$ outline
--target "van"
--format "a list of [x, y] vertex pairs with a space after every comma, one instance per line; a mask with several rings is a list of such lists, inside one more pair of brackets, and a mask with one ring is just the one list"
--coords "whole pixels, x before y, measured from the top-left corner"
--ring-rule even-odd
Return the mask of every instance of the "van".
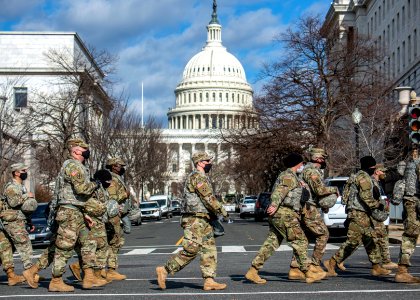
[[149, 201], [156, 201], [159, 205], [161, 209], [162, 217], [164, 217], [168, 218], [172, 217], [172, 212], [169, 210], [170, 206], [170, 200], [168, 196], [166, 195], [154, 195], [150, 197]]

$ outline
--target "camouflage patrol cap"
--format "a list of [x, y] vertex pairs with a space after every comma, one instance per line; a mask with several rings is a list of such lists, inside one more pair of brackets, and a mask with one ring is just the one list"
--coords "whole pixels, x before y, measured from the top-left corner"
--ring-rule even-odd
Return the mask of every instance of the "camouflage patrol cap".
[[29, 167], [22, 163], [15, 163], [14, 165], [13, 163], [10, 167], [11, 172], [13, 172], [27, 169]]
[[202, 151], [197, 151], [199, 152], [195, 152], [192, 156], [192, 160], [194, 164], [196, 164], [201, 161], [210, 160], [213, 158], [213, 157], [207, 154], [206, 152]]
[[89, 147], [89, 145], [83, 140], [79, 138], [73, 138], [75, 139], [70, 139], [68, 140], [66, 145], [67, 145], [68, 150], [70, 150], [74, 147], [78, 147], [77, 146], [88, 149]]
[[85, 204], [84, 209], [87, 214], [94, 217], [99, 217], [103, 215], [106, 211], [106, 207], [105, 204], [94, 198], [90, 198]]
[[127, 164], [119, 157], [113, 157], [108, 159], [106, 165], [112, 166], [113, 165], [119, 165], [124, 166]]
[[328, 158], [328, 156], [325, 151], [324, 149], [320, 148], [312, 148], [308, 151], [311, 159], [324, 158], [324, 159]]
[[33, 198], [29, 198], [23, 203], [21, 208], [22, 212], [27, 213], [31, 213], [35, 211], [37, 209], [38, 205], [37, 201]]

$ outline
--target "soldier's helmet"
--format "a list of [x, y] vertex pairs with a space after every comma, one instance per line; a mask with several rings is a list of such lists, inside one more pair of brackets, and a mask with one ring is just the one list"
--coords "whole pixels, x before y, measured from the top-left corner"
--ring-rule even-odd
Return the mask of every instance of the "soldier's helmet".
[[194, 164], [196, 164], [201, 161], [210, 160], [214, 157], [211, 156], [207, 153], [203, 151], [197, 151], [199, 152], [195, 152], [192, 156], [192, 160]]
[[22, 212], [27, 213], [32, 213], [37, 209], [38, 205], [37, 201], [33, 198], [29, 198], [22, 204], [21, 208]]
[[119, 207], [117, 201], [113, 200], [108, 200], [106, 204], [107, 213], [109, 218], [112, 218], [118, 215], [119, 211]]
[[11, 172], [12, 172], [28, 169], [28, 166], [24, 165], [26, 164], [20, 163], [14, 163], [16, 164], [12, 164], [10, 167]]
[[308, 151], [309, 157], [312, 160], [316, 160], [314, 159], [320, 158], [327, 159], [328, 157], [325, 150], [321, 148], [312, 148]]
[[108, 159], [106, 164], [107, 166], [118, 165], [125, 166], [126, 164], [123, 159], [122, 159], [119, 157], [112, 157]]
[[95, 217], [99, 217], [104, 215], [103, 214], [106, 212], [106, 208], [105, 204], [94, 198], [90, 198], [85, 204], [84, 209], [88, 215]]
[[335, 194], [330, 194], [332, 195], [325, 196], [321, 198], [320, 199], [318, 203], [321, 208], [326, 209], [332, 208], [335, 204], [337, 200], [337, 195]]
[[78, 147], [77, 146], [87, 149], [89, 148], [89, 145], [83, 140], [79, 138], [72, 138], [74, 139], [69, 139], [66, 144], [68, 150], [70, 150], [74, 147]]
[[383, 222], [388, 218], [388, 212], [384, 210], [376, 209], [375, 208], [372, 212], [372, 216], [376, 221]]

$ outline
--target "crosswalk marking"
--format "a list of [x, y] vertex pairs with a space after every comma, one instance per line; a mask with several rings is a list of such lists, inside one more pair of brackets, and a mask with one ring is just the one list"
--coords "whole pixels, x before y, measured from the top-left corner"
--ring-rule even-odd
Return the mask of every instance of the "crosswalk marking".
[[286, 245], [279, 245], [281, 246], [277, 249], [276, 250], [277, 252], [282, 251], [291, 251], [292, 249], [290, 246]]
[[243, 246], [222, 246], [222, 252], [225, 253], [234, 253], [243, 252], [247, 252]]
[[142, 255], [151, 253], [157, 249], [155, 248], [146, 248], [142, 249], [135, 249], [124, 254], [122, 255]]
[[177, 253], [183, 249], [182, 247], [178, 247], [175, 251], [172, 252], [172, 254], [176, 254]]

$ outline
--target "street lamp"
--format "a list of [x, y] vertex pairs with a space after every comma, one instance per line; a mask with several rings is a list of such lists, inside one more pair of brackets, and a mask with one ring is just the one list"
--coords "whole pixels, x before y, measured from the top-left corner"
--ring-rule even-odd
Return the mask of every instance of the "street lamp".
[[358, 108], [356, 106], [352, 114], [352, 120], [354, 125], [356, 150], [356, 160], [358, 160], [360, 156], [359, 137], [359, 125], [361, 121], [362, 117], [362, 115]]

